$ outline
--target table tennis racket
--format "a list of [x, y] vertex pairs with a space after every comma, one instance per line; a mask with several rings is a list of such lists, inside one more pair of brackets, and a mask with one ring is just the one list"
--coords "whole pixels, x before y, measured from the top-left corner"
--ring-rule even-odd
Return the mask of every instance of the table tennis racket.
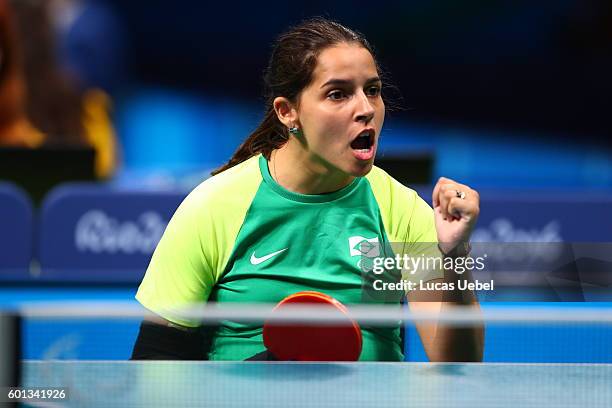
[[263, 328], [263, 336], [264, 344], [269, 352], [278, 360], [311, 361], [355, 361], [359, 358], [362, 347], [362, 337], [360, 328], [357, 322], [350, 317], [345, 306], [337, 300], [323, 293], [312, 291], [303, 291], [290, 295], [284, 299], [273, 309], [272, 313], [279, 313], [288, 306], [307, 303], [312, 304], [322, 305], [324, 310], [329, 307], [330, 313], [338, 313], [342, 323], [293, 323], [266, 321]]

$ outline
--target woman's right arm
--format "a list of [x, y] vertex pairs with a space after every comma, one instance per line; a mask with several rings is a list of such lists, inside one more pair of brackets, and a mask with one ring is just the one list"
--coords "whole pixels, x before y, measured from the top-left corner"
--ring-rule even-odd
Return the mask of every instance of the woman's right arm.
[[204, 348], [205, 340], [201, 328], [190, 328], [174, 324], [160, 317], [147, 318], [142, 321], [138, 335], [132, 353], [131, 360], [203, 360], [207, 359], [205, 347]]
[[212, 287], [215, 285], [219, 259], [214, 230], [216, 226], [211, 213], [211, 207], [203, 200], [203, 196], [196, 188], [181, 204], [168, 224], [155, 250], [135, 298], [151, 313], [143, 320], [131, 356], [131, 360], [201, 360], [207, 357], [205, 330], [200, 328], [201, 322], [176, 314], [181, 309], [194, 306], [207, 301]]

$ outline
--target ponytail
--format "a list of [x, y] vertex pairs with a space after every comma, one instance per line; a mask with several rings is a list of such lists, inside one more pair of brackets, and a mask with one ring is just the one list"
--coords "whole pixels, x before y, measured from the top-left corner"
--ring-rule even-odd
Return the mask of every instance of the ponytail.
[[285, 144], [288, 138], [287, 131], [277, 118], [276, 113], [271, 106], [267, 111], [261, 123], [246, 139], [238, 148], [228, 162], [224, 165], [211, 172], [213, 176], [239, 164], [260, 153], [269, 159], [271, 152]]

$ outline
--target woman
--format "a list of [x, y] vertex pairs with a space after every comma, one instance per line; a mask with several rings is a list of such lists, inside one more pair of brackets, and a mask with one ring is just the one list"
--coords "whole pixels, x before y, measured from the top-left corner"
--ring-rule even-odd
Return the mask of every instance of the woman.
[[[210, 337], [212, 343], [206, 357], [196, 323], [170, 314], [167, 309], [196, 302], [277, 302], [290, 294], [304, 290], [322, 291], [345, 304], [361, 303], [363, 299], [363, 278], [359, 265], [361, 243], [401, 243], [408, 248], [427, 242], [440, 242], [441, 251], [461, 256], [478, 215], [478, 194], [468, 187], [447, 179], [440, 179], [433, 192], [434, 211], [413, 191], [401, 185], [373, 164], [385, 113], [379, 70], [371, 47], [362, 36], [337, 23], [322, 18], [305, 22], [280, 36], [272, 53], [265, 79], [268, 90], [267, 112], [261, 124], [238, 149], [230, 161], [194, 190], [177, 210], [157, 248], [136, 297], [148, 309], [160, 315], [159, 320], [143, 323], [132, 358], [242, 360], [263, 351], [260, 326], [224, 322]], [[430, 359], [438, 361], [451, 360], [474, 361], [482, 357], [482, 327], [457, 329], [436, 324], [420, 324], [418, 328]], [[363, 348], [360, 359], [397, 361], [403, 358], [399, 328], [362, 328]], [[441, 299], [449, 302], [418, 302], [418, 298], [411, 298], [411, 307], [419, 309], [438, 309], [449, 303], [477, 304], [472, 293], [462, 294], [456, 299]], [[431, 279], [445, 280], [454, 279], [455, 273], [444, 273]]]

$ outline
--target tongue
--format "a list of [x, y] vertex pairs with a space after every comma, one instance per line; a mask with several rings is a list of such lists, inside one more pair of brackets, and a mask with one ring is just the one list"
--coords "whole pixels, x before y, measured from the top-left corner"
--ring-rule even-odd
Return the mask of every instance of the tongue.
[[369, 137], [359, 137], [351, 143], [351, 147], [354, 149], [369, 149]]

